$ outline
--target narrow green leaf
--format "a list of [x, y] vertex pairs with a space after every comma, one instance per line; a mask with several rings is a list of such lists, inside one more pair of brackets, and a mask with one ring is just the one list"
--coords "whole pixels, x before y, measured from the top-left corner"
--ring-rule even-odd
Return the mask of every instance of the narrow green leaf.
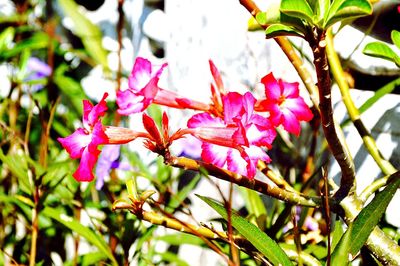
[[379, 192], [367, 206], [362, 209], [362, 210], [355, 219], [353, 223], [353, 229], [351, 232], [351, 237], [350, 252], [354, 255], [359, 251], [364, 244], [370, 234], [381, 218], [394, 195], [397, 189], [400, 185], [400, 170], [390, 177], [391, 181], [387, 185], [383, 191]]
[[95, 246], [111, 260], [114, 265], [118, 265], [118, 264], [104, 239], [103, 239], [89, 228], [84, 226], [78, 221], [74, 218], [69, 216], [54, 208], [46, 207], [41, 213], [46, 216], [51, 218], [61, 223], [65, 226], [69, 228], [69, 229], [83, 237], [89, 242]]
[[[234, 211], [232, 211], [231, 218], [232, 222], [232, 226], [249, 241], [274, 265], [292, 265], [291, 261], [285, 253], [277, 243], [266, 234], [253, 224], [249, 222]], [[226, 220], [228, 220], [228, 216], [227, 211], [222, 204], [212, 199], [202, 196], [196, 195], [205, 202], [222, 216]]]
[[365, 112], [367, 110], [380, 99], [387, 94], [388, 94], [395, 90], [396, 88], [400, 87], [400, 78], [398, 78], [390, 82], [375, 92], [373, 96], [360, 106], [359, 110], [360, 114]]
[[351, 235], [353, 227], [353, 223], [352, 225], [351, 223], [346, 232], [341, 238], [339, 242], [333, 252], [331, 256], [331, 265], [343, 266], [347, 266], [349, 262], [349, 252], [352, 239], [351, 240]]
[[339, 242], [344, 233], [343, 229], [343, 225], [340, 219], [335, 222], [334, 230], [332, 234], [332, 242], [331, 246], [332, 250], [334, 250], [336, 246]]
[[366, 45], [363, 50], [363, 53], [367, 55], [384, 59], [394, 62], [396, 64], [400, 67], [400, 59], [398, 55], [393, 51], [391, 47], [384, 43], [378, 42], [371, 42]]
[[328, 12], [325, 17], [324, 21], [325, 21], [323, 29], [326, 29], [335, 23], [341, 21], [362, 16], [370, 15], [373, 9], [371, 3], [367, 0], [334, 0], [330, 7]]
[[313, 23], [313, 11], [310, 6], [308, 2], [305, 0], [295, 0], [297, 1], [289, 0], [282, 0], [281, 2], [280, 11], [290, 16], [305, 20], [311, 24]]
[[304, 34], [293, 27], [292, 26], [288, 26], [281, 24], [273, 24], [268, 27], [265, 32], [267, 38], [272, 38], [280, 36], [295, 36], [304, 38]]
[[199, 175], [198, 173], [189, 183], [178, 191], [178, 193], [173, 196], [166, 209], [169, 212], [171, 212], [177, 208], [187, 197], [190, 193], [194, 189], [201, 177], [200, 173]]
[[298, 18], [290, 16], [282, 12], [281, 12], [279, 4], [272, 4], [268, 9], [266, 12], [260, 12], [256, 14], [256, 19], [259, 24], [265, 26], [269, 26], [273, 24], [282, 24], [287, 26], [291, 26], [298, 30], [298, 31], [303, 33], [306, 31], [305, 26], [302, 20]]
[[170, 234], [156, 237], [155, 239], [158, 240], [163, 241], [171, 245], [176, 245], [178, 246], [184, 244], [200, 246], [205, 243], [204, 242], [204, 241], [198, 237], [193, 235], [180, 233], [178, 234]]
[[0, 57], [4, 58], [8, 58], [13, 57], [17, 55], [26, 49], [37, 50], [47, 48], [49, 45], [49, 36], [46, 34], [42, 32], [37, 32], [31, 37], [23, 40], [17, 43], [16, 43], [14, 47], [10, 49], [8, 49], [1, 53]]
[[24, 156], [19, 155], [15, 154], [4, 155], [4, 154], [1, 148], [0, 151], [0, 161], [2, 161], [9, 169], [13, 175], [17, 177], [19, 184], [20, 189], [24, 192], [30, 195], [32, 194], [32, 186], [29, 180], [27, 163]]
[[87, 51], [92, 58], [96, 60], [96, 62], [102, 65], [105, 70], [108, 70], [107, 52], [102, 45], [102, 34], [99, 28], [95, 25], [88, 19], [79, 10], [79, 6], [72, 0], [58, 0], [61, 7], [68, 17], [69, 16], [71, 18], [74, 24], [73, 32], [80, 37]]
[[394, 29], [391, 33], [391, 38], [393, 42], [399, 50], [400, 48], [400, 32], [395, 30]]

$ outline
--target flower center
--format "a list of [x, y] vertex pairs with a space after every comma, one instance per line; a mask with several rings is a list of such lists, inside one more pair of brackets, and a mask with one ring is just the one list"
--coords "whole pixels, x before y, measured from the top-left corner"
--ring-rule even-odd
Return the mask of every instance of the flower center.
[[278, 99], [278, 104], [281, 105], [285, 102], [286, 98], [284, 95], [281, 95]]

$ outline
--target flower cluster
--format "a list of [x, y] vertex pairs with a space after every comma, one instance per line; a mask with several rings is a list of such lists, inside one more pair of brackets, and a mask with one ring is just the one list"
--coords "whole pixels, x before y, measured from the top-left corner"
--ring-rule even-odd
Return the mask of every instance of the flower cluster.
[[[167, 64], [156, 67], [149, 61], [143, 58], [137, 58], [129, 78], [129, 88], [117, 92], [118, 114], [125, 115], [142, 112], [152, 103], [179, 109], [191, 109], [199, 112], [193, 115], [187, 122], [187, 127], [169, 135], [168, 118], [164, 112], [161, 133], [152, 118], [143, 113], [143, 122], [146, 132], [137, 132], [126, 128], [103, 126], [100, 120], [107, 110], [106, 101], [107, 93], [98, 104], [94, 106], [88, 101], [83, 102], [84, 107], [83, 128], [78, 128], [71, 136], [58, 139], [73, 159], [80, 158], [81, 162], [79, 167], [73, 176], [80, 181], [89, 181], [94, 179], [92, 171], [100, 152], [97, 147], [102, 144], [123, 144], [140, 137], [145, 139], [145, 146], [152, 151], [165, 156], [168, 149], [172, 142], [189, 134], [201, 141], [201, 160], [250, 178], [254, 178], [259, 160], [269, 163], [271, 160], [266, 151], [271, 148], [276, 135], [276, 127], [282, 125], [283, 129], [298, 136], [301, 128], [300, 122], [312, 120], [312, 114], [309, 108], [299, 94], [298, 83], [289, 83], [276, 78], [271, 73], [262, 78], [261, 82], [265, 88], [265, 98], [257, 99], [250, 91], [243, 94], [227, 90], [224, 85], [220, 74], [213, 62], [209, 61], [211, 73], [215, 82], [211, 84], [210, 103], [204, 103], [181, 96], [176, 93], [159, 87], [158, 82]], [[117, 157], [106, 164], [110, 166]]]

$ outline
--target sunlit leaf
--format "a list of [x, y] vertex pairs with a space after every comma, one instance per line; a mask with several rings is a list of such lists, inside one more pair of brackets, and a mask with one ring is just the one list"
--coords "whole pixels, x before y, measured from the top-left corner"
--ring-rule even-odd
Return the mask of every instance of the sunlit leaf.
[[303, 19], [312, 24], [313, 22], [313, 11], [310, 6], [308, 2], [305, 0], [295, 0], [297, 1], [289, 0], [282, 0], [281, 2], [280, 11], [290, 16], [295, 17], [301, 19]]
[[391, 33], [391, 38], [393, 42], [399, 50], [400, 48], [400, 31], [393, 30]]
[[334, 251], [332, 254], [332, 265], [347, 265], [349, 254], [356, 255], [367, 240], [376, 225], [377, 225], [394, 195], [397, 189], [400, 185], [400, 171], [391, 176], [390, 180], [385, 189], [378, 193], [368, 205], [364, 207], [355, 219], [349, 226], [345, 233], [341, 238]]
[[112, 261], [114, 265], [118, 265], [108, 245], [104, 239], [103, 239], [89, 228], [83, 225], [73, 217], [69, 216], [57, 209], [46, 207], [41, 213], [44, 215], [49, 217], [59, 222], [74, 232], [85, 238], [89, 242], [98, 248], [102, 252]]
[[15, 33], [15, 29], [12, 27], [8, 27], [0, 33], [0, 53], [1, 53], [8, 48], [8, 47], [11, 43], [14, 38]]
[[[232, 226], [259, 250], [272, 264], [277, 265], [292, 265], [291, 261], [278, 244], [266, 234], [253, 224], [249, 222], [234, 211], [232, 211], [231, 216]], [[221, 215], [225, 220], [228, 220], [228, 215], [227, 211], [223, 205], [210, 198], [202, 196], [196, 195], [205, 202]]]
[[371, 56], [380, 58], [392, 61], [393, 62], [398, 66], [400, 67], [400, 57], [393, 51], [391, 47], [390, 48], [387, 44], [380, 42], [371, 42], [373, 43], [368, 43], [364, 48], [363, 53]]
[[26, 49], [34, 50], [45, 49], [43, 48], [48, 48], [49, 44], [49, 36], [46, 34], [42, 32], [36, 32], [32, 37], [28, 38], [16, 43], [12, 48], [6, 50], [0, 54], [0, 57], [5, 58], [9, 58], [17, 55]]
[[347, 20], [351, 18], [354, 18], [362, 16], [370, 15], [372, 12], [372, 7], [371, 3], [367, 0], [334, 0], [330, 7], [328, 12], [325, 17], [324, 22], [325, 20], [324, 27], [326, 29], [335, 23], [343, 20]]
[[85, 15], [80, 12], [79, 7], [73, 0], [58, 0], [62, 8], [66, 15], [70, 17], [74, 24], [73, 31], [76, 35], [80, 37], [87, 51], [92, 58], [96, 60], [96, 62], [102, 65], [104, 70], [108, 70], [107, 51], [103, 48], [102, 43], [102, 34], [99, 28], [88, 19], [87, 19]]
[[282, 24], [273, 24], [268, 27], [265, 32], [267, 38], [272, 38], [280, 36], [294, 36], [303, 37], [304, 39], [304, 35], [293, 27], [284, 25]]
[[29, 194], [33, 193], [32, 192], [32, 185], [29, 180], [27, 163], [25, 159], [25, 156], [21, 155], [14, 154], [4, 155], [4, 154], [1, 148], [0, 151], [0, 161], [2, 161], [4, 165], [8, 165], [7, 166], [13, 175], [17, 177], [19, 184], [20, 189], [26, 193]]

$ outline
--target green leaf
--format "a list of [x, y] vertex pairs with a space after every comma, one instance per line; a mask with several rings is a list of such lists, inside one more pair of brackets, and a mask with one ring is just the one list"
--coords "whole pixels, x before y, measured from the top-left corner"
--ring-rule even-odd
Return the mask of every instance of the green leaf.
[[6, 165], [7, 165], [12, 174], [17, 177], [19, 184], [20, 189], [24, 192], [30, 195], [32, 194], [32, 186], [29, 179], [28, 172], [28, 167], [27, 162], [24, 155], [12, 154], [5, 156], [1, 148], [0, 151], [0, 161], [1, 161]]
[[177, 194], [172, 196], [171, 200], [168, 205], [166, 209], [166, 211], [171, 212], [175, 210], [187, 197], [192, 190], [194, 189], [201, 177], [200, 173], [199, 175], [198, 173], [188, 184], [179, 190]]
[[391, 33], [391, 38], [393, 42], [397, 47], [399, 50], [400, 48], [400, 32], [395, 30], [394, 29]]
[[13, 40], [14, 38], [15, 33], [15, 29], [12, 27], [8, 27], [3, 31], [1, 32], [0, 37], [0, 53], [1, 53], [5, 50], [6, 50]]
[[353, 223], [352, 225], [351, 223], [346, 232], [341, 238], [339, 242], [333, 252], [331, 256], [331, 265], [343, 266], [347, 266], [349, 262], [349, 252], [352, 239], [351, 238], [351, 234], [353, 230]]
[[328, 12], [325, 17], [324, 22], [325, 22], [323, 28], [326, 29], [335, 23], [341, 21], [362, 16], [370, 15], [373, 9], [371, 3], [367, 0], [334, 0], [330, 7]]
[[177, 254], [170, 252], [166, 251], [168, 252], [157, 253], [157, 255], [159, 255], [163, 261], [167, 261], [173, 264], [173, 265], [182, 266], [189, 266], [189, 264], [185, 261], [180, 258], [179, 257]]
[[[285, 253], [277, 243], [266, 234], [253, 224], [249, 222], [234, 211], [233, 210], [231, 214], [232, 226], [249, 241], [274, 265], [292, 265], [291, 261]], [[221, 215], [225, 220], [228, 220], [228, 215], [226, 210], [222, 204], [212, 199], [202, 196], [196, 195], [205, 202]]]
[[59, 222], [70, 229], [86, 239], [89, 242], [95, 246], [113, 262], [113, 265], [118, 265], [118, 264], [113, 255], [108, 245], [105, 240], [95, 233], [90, 229], [88, 227], [84, 226], [78, 221], [75, 218], [68, 216], [62, 212], [54, 208], [46, 207], [41, 213], [46, 216], [51, 218]]
[[288, 26], [281, 24], [273, 24], [268, 27], [265, 32], [267, 38], [272, 38], [280, 36], [295, 36], [304, 38], [304, 34], [293, 27], [292, 26]]
[[400, 58], [387, 44], [379, 42], [372, 42], [367, 44], [364, 48], [363, 52], [364, 54], [392, 61], [393, 62], [398, 66], [400, 67]]
[[390, 177], [390, 181], [385, 188], [385, 189], [378, 193], [368, 205], [362, 209], [362, 210], [355, 219], [353, 223], [353, 229], [351, 232], [351, 238], [350, 251], [354, 256], [360, 250], [363, 245], [374, 228], [378, 223], [385, 211], [387, 207], [394, 195], [397, 189], [400, 185], [400, 170]]
[[309, 3], [305, 0], [295, 0], [297, 1], [289, 0], [282, 0], [281, 3], [280, 7], [280, 11], [290, 16], [305, 20], [311, 24], [313, 24], [313, 11], [310, 6]]
[[193, 235], [180, 233], [178, 234], [170, 234], [156, 237], [155, 239], [158, 240], [163, 241], [171, 245], [175, 245], [180, 246], [178, 245], [186, 244], [200, 246], [205, 243], [204, 242], [204, 241], [198, 237]]
[[102, 34], [99, 28], [95, 25], [88, 19], [79, 10], [79, 6], [72, 0], [59, 0], [59, 3], [64, 12], [71, 18], [74, 24], [73, 31], [76, 35], [80, 37], [84, 46], [91, 57], [98, 63], [102, 65], [104, 70], [109, 70], [107, 58], [107, 51], [103, 48], [102, 43]]
[[16, 43], [14, 47], [5, 51], [1, 53], [0, 57], [3, 58], [8, 58], [13, 57], [17, 55], [26, 49], [37, 50], [41, 49], [48, 48], [49, 44], [49, 36], [46, 34], [42, 32], [37, 32], [31, 37], [23, 40], [17, 43]]
[[302, 20], [298, 18], [290, 16], [280, 11], [280, 7], [279, 4], [272, 4], [268, 9], [266, 12], [260, 12], [256, 14], [256, 19], [259, 24], [265, 26], [265, 27], [269, 26], [273, 24], [282, 24], [287, 26], [291, 26], [295, 28], [300, 32], [305, 33], [306, 29], [304, 24]]
[[[385, 189], [378, 193], [367, 206], [365, 206], [362, 210], [357, 216], [349, 227], [349, 228], [340, 240], [334, 252], [335, 254], [336, 249], [341, 250], [346, 248], [345, 252], [348, 254], [351, 253], [353, 256], [359, 252], [361, 248], [367, 240], [369, 236], [374, 228], [378, 223], [397, 190], [400, 185], [400, 170], [391, 176], [389, 180], [390, 180]], [[350, 244], [345, 244], [348, 240]], [[337, 264], [332, 263], [333, 266]]]
[[332, 234], [332, 242], [331, 246], [332, 250], [334, 250], [336, 246], [339, 242], [344, 233], [343, 228], [343, 224], [340, 219], [335, 222], [334, 230]]

